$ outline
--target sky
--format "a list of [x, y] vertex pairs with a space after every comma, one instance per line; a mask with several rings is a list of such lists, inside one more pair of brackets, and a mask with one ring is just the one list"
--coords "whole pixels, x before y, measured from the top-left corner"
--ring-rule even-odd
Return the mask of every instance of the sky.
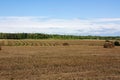
[[120, 5], [120, 0], [0, 0], [0, 32], [15, 33], [45, 33], [52, 34], [79, 35], [87, 35], [106, 36], [120, 36], [120, 9], [119, 11]]

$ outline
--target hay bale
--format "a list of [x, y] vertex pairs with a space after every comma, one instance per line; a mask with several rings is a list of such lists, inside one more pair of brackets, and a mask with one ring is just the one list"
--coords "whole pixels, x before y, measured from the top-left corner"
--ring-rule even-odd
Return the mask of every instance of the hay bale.
[[1, 46], [0, 45], [0, 50], [2, 50]]
[[116, 46], [120, 46], [120, 45], [119, 41], [115, 41], [114, 44]]
[[69, 43], [63, 43], [63, 46], [69, 46]]
[[103, 44], [104, 48], [113, 48], [114, 47], [114, 43], [110, 41], [111, 42], [105, 42], [104, 46]]

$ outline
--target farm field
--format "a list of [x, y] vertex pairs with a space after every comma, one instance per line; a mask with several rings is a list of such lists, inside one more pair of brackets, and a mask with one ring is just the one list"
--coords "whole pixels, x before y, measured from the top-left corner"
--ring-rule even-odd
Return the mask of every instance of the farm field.
[[[0, 40], [1, 46], [2, 44], [2, 49], [0, 52], [0, 80], [120, 80], [120, 48], [119, 46], [115, 46], [115, 48], [103, 48], [104, 41], [102, 40]], [[63, 43], [67, 43], [70, 45], [63, 45]]]

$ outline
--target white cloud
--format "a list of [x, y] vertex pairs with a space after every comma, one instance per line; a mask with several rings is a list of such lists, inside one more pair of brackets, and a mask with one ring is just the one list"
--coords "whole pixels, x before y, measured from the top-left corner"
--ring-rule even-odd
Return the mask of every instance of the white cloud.
[[113, 21], [111, 22], [116, 21], [120, 21], [120, 18], [99, 18], [101, 19], [97, 19], [97, 21], [102, 22], [108, 22]]
[[10, 16], [6, 17], [0, 17], [0, 32], [30, 32], [43, 33], [47, 33], [64, 34], [70, 34], [87, 35], [118, 35], [120, 34], [116, 34], [120, 31], [120, 18], [104, 18], [88, 19], [57, 19], [46, 17], [42, 16], [44, 17], [36, 17], [32, 16], [26, 17]]

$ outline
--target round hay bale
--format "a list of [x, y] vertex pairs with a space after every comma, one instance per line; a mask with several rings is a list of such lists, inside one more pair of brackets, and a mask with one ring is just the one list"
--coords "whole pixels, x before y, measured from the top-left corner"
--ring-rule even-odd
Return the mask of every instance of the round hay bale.
[[120, 46], [120, 45], [119, 41], [115, 41], [114, 44], [116, 46]]
[[69, 43], [63, 43], [63, 46], [69, 46]]
[[104, 46], [103, 44], [104, 48], [113, 48], [114, 47], [114, 43], [112, 42], [105, 42]]

